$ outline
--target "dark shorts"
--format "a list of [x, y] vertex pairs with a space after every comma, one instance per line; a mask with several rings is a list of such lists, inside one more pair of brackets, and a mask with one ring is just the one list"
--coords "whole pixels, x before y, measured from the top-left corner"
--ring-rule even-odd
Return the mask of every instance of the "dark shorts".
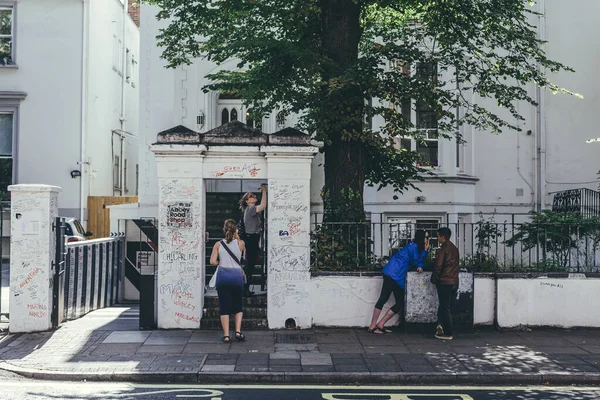
[[244, 292], [244, 284], [242, 272], [241, 268], [219, 268], [217, 275], [216, 288], [218, 295], [219, 301], [220, 315], [233, 315], [242, 312], [242, 300]]

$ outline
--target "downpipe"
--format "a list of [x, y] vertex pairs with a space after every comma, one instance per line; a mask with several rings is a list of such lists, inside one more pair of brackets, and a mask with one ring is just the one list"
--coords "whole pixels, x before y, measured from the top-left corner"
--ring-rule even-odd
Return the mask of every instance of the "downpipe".
[[82, 44], [81, 73], [81, 89], [80, 110], [81, 114], [80, 125], [80, 147], [79, 168], [81, 169], [80, 182], [80, 221], [85, 221], [85, 179], [86, 175], [85, 170], [86, 166], [85, 157], [86, 128], [87, 124], [87, 119], [86, 115], [87, 109], [87, 75], [88, 53], [88, 43], [89, 37], [88, 33], [89, 21], [89, 0], [82, 0]]

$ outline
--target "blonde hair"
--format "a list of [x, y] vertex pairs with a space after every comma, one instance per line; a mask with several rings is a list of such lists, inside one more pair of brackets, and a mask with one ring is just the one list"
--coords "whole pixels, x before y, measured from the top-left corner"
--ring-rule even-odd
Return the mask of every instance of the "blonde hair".
[[225, 239], [227, 243], [229, 243], [234, 239], [239, 239], [239, 237], [237, 233], [237, 225], [235, 220], [231, 219], [226, 219], [223, 227], [223, 231], [225, 234]]
[[247, 206], [246, 202], [250, 197], [255, 196], [255, 194], [251, 192], [247, 192], [240, 200], [239, 205], [240, 203], [240, 208], [243, 212]]

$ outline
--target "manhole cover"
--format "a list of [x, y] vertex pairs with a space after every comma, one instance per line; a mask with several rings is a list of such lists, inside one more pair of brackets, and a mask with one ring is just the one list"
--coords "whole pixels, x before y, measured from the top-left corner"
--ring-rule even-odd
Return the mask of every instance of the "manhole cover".
[[311, 334], [293, 333], [277, 333], [275, 336], [275, 343], [286, 344], [307, 344], [316, 343], [315, 337]]

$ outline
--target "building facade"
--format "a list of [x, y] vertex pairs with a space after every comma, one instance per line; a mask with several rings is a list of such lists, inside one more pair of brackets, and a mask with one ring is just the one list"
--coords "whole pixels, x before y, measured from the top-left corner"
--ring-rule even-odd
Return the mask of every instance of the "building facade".
[[44, 183], [61, 187], [60, 215], [87, 219], [87, 196], [135, 195], [137, 191], [139, 87], [139, 9], [123, 0], [0, 0], [0, 139], [1, 191], [5, 197], [6, 185], [20, 183]]
[[[598, 184], [596, 175], [599, 169], [596, 146], [585, 143], [586, 139], [597, 136], [595, 114], [600, 87], [593, 68], [600, 46], [595, 39], [599, 30], [594, 23], [594, 16], [600, 12], [600, 3], [585, 0], [574, 7], [557, 0], [539, 1], [537, 6], [545, 15], [537, 19], [541, 40], [547, 40], [546, 50], [550, 57], [574, 68], [577, 73], [562, 73], [551, 78], [560, 85], [582, 95], [583, 99], [565, 95], [554, 95], [530, 87], [531, 95], [540, 105], [519, 104], [520, 113], [527, 119], [519, 125], [521, 132], [507, 131], [497, 135], [463, 126], [460, 132], [466, 143], [462, 144], [430, 136], [427, 147], [419, 147], [414, 141], [398, 138], [398, 146], [408, 146], [419, 151], [429, 159], [440, 179], [429, 179], [417, 185], [422, 191], [409, 190], [394, 201], [392, 189], [365, 188], [365, 208], [373, 220], [389, 221], [469, 222], [476, 220], [479, 213], [518, 214], [524, 219], [527, 212], [550, 207], [553, 192], [580, 187], [596, 189]], [[162, 23], [155, 19], [157, 9], [143, 5], [141, 11], [142, 29], [141, 50], [142, 54], [140, 132], [143, 143], [140, 147], [140, 213], [149, 216], [156, 216], [158, 196], [155, 162], [147, 147], [156, 140], [156, 133], [176, 125], [182, 125], [199, 132], [205, 132], [233, 119], [246, 123], [247, 113], [240, 100], [225, 98], [214, 92], [203, 93], [202, 88], [207, 83], [205, 76], [219, 69], [236, 68], [234, 61], [218, 66], [204, 60], [197, 60], [194, 64], [166, 70], [155, 40]], [[322, 156], [317, 156], [313, 162], [311, 192], [313, 211], [319, 211], [321, 204], [319, 194], [323, 183]], [[275, 112], [260, 122], [266, 134], [295, 124], [294, 118], [280, 119]], [[480, 103], [503, 113], [487, 100], [479, 99]], [[412, 118], [419, 118], [418, 111], [412, 111]], [[258, 121], [249, 121], [249, 125], [256, 125]]]

